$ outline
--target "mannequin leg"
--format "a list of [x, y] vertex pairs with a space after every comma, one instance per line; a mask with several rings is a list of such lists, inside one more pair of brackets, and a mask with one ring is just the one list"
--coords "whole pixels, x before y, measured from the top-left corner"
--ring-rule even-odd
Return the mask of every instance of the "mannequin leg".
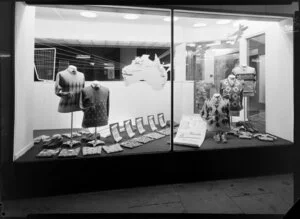
[[73, 112], [71, 112], [71, 148], [73, 145]]

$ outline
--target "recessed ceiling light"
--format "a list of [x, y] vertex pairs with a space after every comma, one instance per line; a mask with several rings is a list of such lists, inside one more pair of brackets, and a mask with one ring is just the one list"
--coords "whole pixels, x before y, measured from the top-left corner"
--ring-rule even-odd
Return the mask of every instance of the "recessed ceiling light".
[[192, 26], [197, 27], [203, 27], [208, 25], [205, 23], [196, 23]]
[[219, 20], [215, 23], [218, 24], [227, 24], [231, 22], [231, 20]]
[[90, 18], [94, 18], [98, 16], [97, 15], [95, 12], [87, 11], [84, 11], [80, 12], [80, 15], [84, 17]]
[[139, 15], [135, 14], [128, 14], [124, 15], [124, 17], [125, 19], [134, 20], [139, 18]]
[[[171, 21], [171, 17], [166, 17], [165, 16], [164, 21], [170, 22]], [[174, 22], [178, 20], [178, 17], [174, 17], [173, 20]]]

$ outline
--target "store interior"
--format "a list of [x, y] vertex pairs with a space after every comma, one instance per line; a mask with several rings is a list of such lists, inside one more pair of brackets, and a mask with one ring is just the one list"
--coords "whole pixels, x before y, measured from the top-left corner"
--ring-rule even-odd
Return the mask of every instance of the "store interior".
[[[69, 133], [72, 125], [72, 134], [82, 130], [93, 133], [98, 132], [106, 145], [115, 145], [115, 137], [111, 135], [110, 124], [119, 123], [119, 132], [124, 141], [129, 139], [123, 124], [125, 120], [132, 120], [131, 128], [139, 137], [136, 118], [142, 117], [146, 134], [167, 129], [171, 118], [171, 86], [170, 75], [171, 19], [169, 10], [156, 9], [103, 7], [97, 6], [30, 6], [23, 4], [16, 7], [15, 48], [15, 116], [14, 160], [44, 160], [35, 156], [43, 149], [43, 143], [35, 144], [34, 139], [39, 136]], [[237, 64], [250, 66], [255, 69], [256, 75], [255, 91], [253, 95], [241, 99], [243, 107], [238, 114], [230, 117], [231, 124], [249, 121], [260, 133], [268, 133], [277, 137], [276, 141], [264, 142], [257, 139], [240, 139], [234, 136], [228, 135], [226, 144], [215, 143], [212, 132], [207, 132], [202, 146], [197, 148], [175, 145], [175, 150], [201, 150], [290, 144], [294, 139], [293, 132], [294, 122], [293, 99], [293, 49], [292, 18], [251, 15], [235, 15], [223, 13], [174, 11], [174, 91], [173, 95], [174, 103], [173, 111], [175, 124], [180, 124], [183, 115], [199, 115], [204, 102], [199, 90], [205, 89], [208, 99], [220, 91], [220, 81], [228, 77]], [[84, 87], [88, 87], [97, 81], [100, 85], [109, 89], [109, 114], [106, 125], [82, 128], [84, 113], [81, 109], [63, 114], [57, 110], [61, 100], [55, 93], [56, 79], [58, 72], [68, 69], [70, 65], [76, 66], [77, 70], [85, 75]], [[169, 152], [171, 148], [170, 139], [170, 129], [166, 134], [134, 148], [124, 148], [116, 153], [102, 152], [95, 157], [129, 154], [156, 153]], [[145, 58], [150, 63], [157, 63], [164, 73], [164, 82], [150, 78], [158, 78], [153, 71], [143, 78], [129, 80], [124, 77], [123, 70], [126, 66], [131, 66], [136, 57]], [[148, 115], [154, 115], [154, 120], [157, 130], [153, 131]], [[158, 116], [161, 112], [164, 117], [162, 126]], [[80, 152], [77, 158], [86, 157]], [[49, 159], [59, 159], [56, 154]], [[174, 129], [175, 135], [178, 129], [177, 125]], [[80, 141], [81, 136], [73, 139]], [[65, 141], [70, 139], [63, 137]]]

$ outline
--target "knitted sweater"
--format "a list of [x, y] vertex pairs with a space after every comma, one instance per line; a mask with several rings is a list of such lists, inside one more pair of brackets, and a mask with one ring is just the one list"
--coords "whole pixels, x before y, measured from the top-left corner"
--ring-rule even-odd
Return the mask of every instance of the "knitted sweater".
[[58, 108], [58, 112], [65, 113], [77, 111], [81, 110], [79, 106], [80, 90], [84, 87], [85, 79], [84, 74], [80, 72], [72, 73], [67, 70], [63, 70], [65, 71], [58, 72], [56, 77], [55, 90], [55, 94], [60, 97], [61, 97]]
[[229, 130], [230, 119], [229, 116], [229, 101], [225, 99], [218, 95], [214, 95], [211, 99], [207, 99], [204, 104], [201, 111], [200, 112], [201, 117], [207, 122], [207, 129], [210, 131], [225, 131]]
[[254, 68], [247, 66], [236, 66], [232, 71], [233, 74], [237, 76], [235, 77], [243, 82], [244, 89], [243, 90], [244, 96], [253, 96], [255, 95], [256, 87], [256, 72]]
[[80, 108], [83, 110], [84, 114], [82, 125], [83, 128], [93, 127], [104, 126], [108, 124], [109, 108], [109, 89], [103, 86], [94, 86], [92, 85], [82, 89], [81, 93], [80, 102]]
[[225, 79], [220, 82], [220, 93], [224, 99], [228, 99], [230, 103], [230, 111], [239, 111], [243, 109], [242, 101], [243, 99], [243, 86], [242, 82], [236, 79], [235, 79], [233, 84], [231, 85], [229, 81], [229, 79]]

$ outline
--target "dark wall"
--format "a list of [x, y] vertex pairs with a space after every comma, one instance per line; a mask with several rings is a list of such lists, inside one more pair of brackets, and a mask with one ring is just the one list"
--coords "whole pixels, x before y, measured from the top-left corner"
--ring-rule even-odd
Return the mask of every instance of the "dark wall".
[[8, 192], [7, 187], [13, 188], [14, 184], [14, 177], [12, 165], [13, 155], [13, 142], [14, 106], [14, 68], [13, 64], [14, 60], [14, 5], [13, 1], [0, 1], [0, 27], [1, 31], [0, 38], [0, 75], [1, 103], [1, 136], [0, 153], [1, 157], [0, 170], [0, 184], [1, 188], [0, 193], [0, 197], [6, 194], [3, 192]]

